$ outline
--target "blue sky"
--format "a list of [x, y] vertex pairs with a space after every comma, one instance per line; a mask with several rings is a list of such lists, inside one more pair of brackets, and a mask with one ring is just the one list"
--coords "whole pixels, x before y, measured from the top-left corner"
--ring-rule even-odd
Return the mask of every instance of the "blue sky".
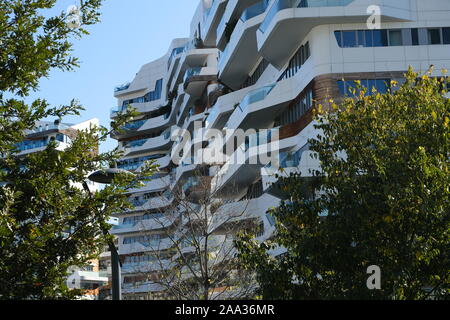
[[[81, 117], [68, 117], [62, 120], [71, 123], [80, 122], [94, 117], [99, 119], [102, 125], [109, 127], [109, 109], [117, 104], [113, 94], [114, 86], [131, 81], [142, 65], [160, 57], [166, 53], [173, 38], [188, 37], [190, 23], [199, 0], [105, 0], [101, 10], [102, 15], [100, 24], [89, 27], [90, 35], [86, 36], [80, 40], [75, 41], [73, 55], [79, 58], [81, 67], [73, 72], [52, 71], [49, 78], [41, 81], [39, 91], [33, 94], [30, 98], [40, 97], [47, 99], [53, 106], [67, 104], [73, 98], [79, 100], [86, 110], [82, 112]], [[61, 0], [55, 9], [59, 11], [66, 10], [68, 6], [77, 2], [69, 0]], [[116, 147], [116, 142], [111, 139], [101, 147], [102, 152]]]

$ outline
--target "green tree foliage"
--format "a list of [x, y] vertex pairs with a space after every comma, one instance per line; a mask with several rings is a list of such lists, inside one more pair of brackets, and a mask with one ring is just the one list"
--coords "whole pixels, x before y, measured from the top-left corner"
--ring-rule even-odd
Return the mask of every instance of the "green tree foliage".
[[[243, 235], [238, 244], [242, 261], [252, 270], [257, 272], [262, 294], [267, 299], [441, 299], [450, 297], [449, 215], [450, 211], [450, 101], [446, 96], [446, 79], [430, 78], [430, 73], [420, 76], [409, 69], [404, 84], [391, 83], [397, 89], [384, 95], [374, 92], [370, 96], [360, 86], [354, 91], [356, 98], [347, 98], [339, 106], [333, 103], [330, 110], [318, 112], [316, 128], [322, 133], [310, 141], [311, 149], [321, 162], [321, 169], [310, 179], [296, 175], [280, 179], [279, 187], [285, 192], [287, 200], [271, 212], [277, 221], [277, 231], [273, 239], [264, 243], [255, 242], [249, 235]], [[369, 290], [366, 284], [368, 279], [367, 268], [372, 265], [381, 267], [381, 290]], [[266, 252], [279, 246], [286, 248], [287, 253], [275, 259]]]
[[[98, 144], [106, 139], [110, 131], [103, 127], [92, 127], [80, 132], [65, 151], [57, 150], [57, 144], [53, 142], [44, 151], [27, 156], [18, 156], [16, 146], [24, 137], [24, 131], [33, 129], [37, 121], [47, 117], [61, 117], [78, 113], [83, 109], [75, 100], [68, 106], [51, 108], [45, 100], [37, 100], [29, 104], [24, 101], [29, 93], [37, 89], [40, 78], [48, 76], [52, 68], [71, 70], [77, 66], [77, 59], [71, 56], [71, 40], [88, 33], [84, 27], [98, 22], [101, 0], [85, 0], [80, 3], [79, 8], [81, 18], [79, 26], [69, 27], [66, 13], [51, 17], [47, 17], [57, 0], [0, 0], [0, 182], [0, 285], [0, 299], [68, 299], [78, 297], [82, 292], [78, 290], [69, 290], [66, 285], [67, 270], [71, 266], [85, 266], [89, 260], [98, 256], [108, 239], [104, 234], [110, 227], [106, 221], [112, 213], [131, 207], [125, 194], [128, 189], [138, 186], [154, 172], [155, 166], [149, 162], [139, 175], [122, 175], [117, 177], [111, 185], [92, 195], [81, 187], [90, 173], [103, 167], [121, 155], [117, 150], [102, 154], [98, 154]], [[125, 114], [121, 114], [112, 125], [112, 130], [117, 130], [135, 115], [135, 111], [131, 110]]]

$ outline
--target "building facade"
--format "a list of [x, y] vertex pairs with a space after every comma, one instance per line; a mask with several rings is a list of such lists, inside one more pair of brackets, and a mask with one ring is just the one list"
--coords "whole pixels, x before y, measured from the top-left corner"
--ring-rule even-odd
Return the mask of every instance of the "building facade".
[[[112, 134], [125, 154], [118, 167], [132, 171], [137, 170], [148, 160], [155, 160], [160, 170], [146, 186], [129, 194], [130, 200], [136, 207], [130, 211], [118, 213], [119, 225], [114, 228], [123, 265], [122, 278], [124, 299], [164, 298], [165, 289], [156, 282], [161, 265], [155, 261], [155, 251], [166, 254], [168, 268], [178, 253], [171, 251], [171, 239], [175, 236], [182, 240], [183, 218], [166, 219], [163, 224], [155, 224], [153, 220], [172, 216], [177, 200], [174, 194], [177, 187], [187, 194], [200, 185], [214, 190], [214, 197], [223, 200], [215, 213], [225, 215], [232, 209], [240, 208], [247, 213], [236, 220], [253, 220], [259, 228], [255, 235], [263, 241], [274, 233], [274, 220], [265, 212], [278, 204], [282, 196], [277, 188], [275, 174], [297, 172], [307, 179], [320, 164], [312, 158], [308, 146], [308, 139], [315, 137], [313, 110], [318, 103], [325, 104], [331, 99], [338, 100], [351, 93], [355, 80], [360, 80], [363, 86], [383, 93], [389, 90], [391, 80], [401, 81], [409, 66], [420, 72], [426, 72], [432, 65], [436, 76], [442, 75], [441, 70], [450, 68], [450, 0], [205, 0], [200, 2], [191, 23], [189, 38], [173, 40], [167, 52], [162, 58], [144, 65], [131, 82], [116, 88], [114, 93], [119, 105], [111, 110], [111, 120], [131, 105], [141, 114], [120, 131]], [[214, 161], [206, 161], [204, 153], [192, 153], [214, 144], [225, 155]], [[181, 142], [180, 132], [188, 132], [193, 139], [187, 144]], [[223, 133], [223, 138], [213, 143], [208, 132]], [[268, 162], [254, 157], [268, 150], [271, 155]], [[212, 224], [219, 237], [223, 231], [219, 219]], [[242, 139], [234, 139], [233, 133], [240, 129], [247, 132]], [[273, 255], [282, 253], [280, 248]]]

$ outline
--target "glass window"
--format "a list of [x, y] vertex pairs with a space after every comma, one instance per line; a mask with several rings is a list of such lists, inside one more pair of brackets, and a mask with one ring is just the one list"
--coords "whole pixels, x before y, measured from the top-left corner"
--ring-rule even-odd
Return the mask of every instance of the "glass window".
[[340, 31], [335, 31], [335, 36], [339, 47], [342, 47], [342, 32]]
[[402, 31], [400, 30], [390, 30], [389, 33], [389, 45], [392, 46], [401, 46], [403, 45], [402, 36]]
[[349, 48], [356, 47], [356, 32], [354, 31], [344, 31], [343, 34], [343, 47], [345, 48]]
[[310, 51], [309, 42], [306, 42], [305, 47], [305, 53], [306, 59], [304, 60], [307, 60], [310, 56]]
[[370, 30], [366, 30], [365, 33], [365, 46], [368, 47], [373, 47], [373, 32]]
[[337, 82], [339, 90], [342, 95], [345, 95], [345, 85], [344, 81], [340, 80], [337, 81]]
[[389, 80], [387, 79], [380, 79], [376, 80], [376, 88], [378, 92], [382, 94], [387, 93], [388, 89], [388, 84]]
[[435, 29], [428, 29], [428, 42], [430, 45], [441, 44], [441, 42], [440, 29], [439, 29], [433, 28]]
[[346, 81], [346, 94], [350, 97], [355, 97], [355, 96], [357, 93], [356, 85], [355, 81], [351, 80], [353, 81]]
[[357, 33], [358, 37], [358, 45], [359, 47], [363, 47], [365, 46], [365, 42], [364, 39], [365, 35], [363, 30], [359, 30]]
[[450, 44], [450, 27], [447, 27], [442, 29], [443, 37], [443, 43], [446, 44]]
[[374, 30], [373, 33], [373, 43], [374, 47], [381, 47], [388, 46], [388, 37], [387, 30]]
[[412, 45], [414, 46], [418, 46], [419, 44], [419, 39], [418, 30], [417, 28], [413, 28], [412, 30], [411, 28], [412, 41]]

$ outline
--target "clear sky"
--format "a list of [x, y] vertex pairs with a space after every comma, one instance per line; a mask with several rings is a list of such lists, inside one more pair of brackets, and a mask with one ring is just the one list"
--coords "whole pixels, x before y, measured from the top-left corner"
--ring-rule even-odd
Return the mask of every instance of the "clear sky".
[[[88, 27], [90, 34], [74, 42], [74, 55], [80, 59], [80, 68], [72, 72], [52, 71], [50, 77], [41, 81], [39, 92], [34, 93], [31, 98], [41, 97], [46, 99], [53, 105], [60, 105], [69, 103], [71, 99], [75, 98], [80, 101], [86, 110], [82, 112], [81, 117], [68, 117], [62, 120], [71, 123], [81, 122], [95, 117], [99, 119], [102, 125], [109, 127], [109, 116], [110, 108], [116, 106], [116, 100], [113, 95], [114, 86], [131, 81], [142, 65], [160, 57], [166, 53], [173, 38], [188, 37], [190, 24], [199, 0], [105, 0], [101, 9], [102, 15], [100, 24]], [[56, 9], [65, 11], [68, 6], [77, 2], [69, 0], [59, 0]], [[116, 147], [116, 142], [111, 139], [101, 147], [102, 152]]]

